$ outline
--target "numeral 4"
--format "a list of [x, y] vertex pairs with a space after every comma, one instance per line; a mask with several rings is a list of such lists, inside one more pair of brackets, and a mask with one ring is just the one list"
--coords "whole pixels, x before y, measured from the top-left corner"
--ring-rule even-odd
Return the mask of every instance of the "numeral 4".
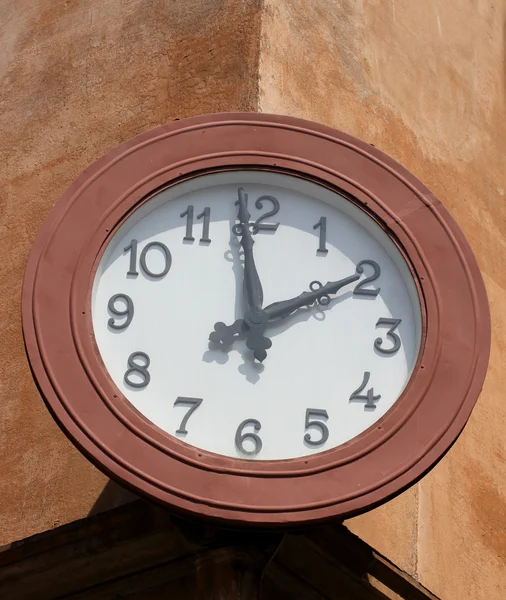
[[381, 395], [374, 395], [374, 391], [372, 387], [368, 389], [366, 393], [362, 394], [366, 387], [369, 381], [370, 377], [370, 372], [364, 372], [363, 380], [361, 384], [350, 396], [349, 401], [365, 401], [366, 403], [364, 407], [365, 410], [369, 409], [373, 411], [376, 407], [375, 403], [381, 399]]

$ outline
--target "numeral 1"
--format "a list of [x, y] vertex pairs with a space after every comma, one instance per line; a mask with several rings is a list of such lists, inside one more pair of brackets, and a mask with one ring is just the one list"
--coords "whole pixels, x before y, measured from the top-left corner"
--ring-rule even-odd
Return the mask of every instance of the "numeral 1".
[[124, 248], [124, 252], [130, 252], [130, 265], [127, 274], [133, 276], [138, 276], [138, 273], [136, 269], [137, 259], [137, 250], [138, 242], [136, 239], [132, 239], [131, 244]]
[[[189, 205], [185, 211], [181, 213], [180, 217], [182, 218], [186, 216], [186, 233], [182, 240], [193, 242], [195, 239], [193, 236], [193, 225], [194, 209], [193, 205]], [[210, 243], [211, 239], [209, 238], [210, 216], [210, 207], [205, 207], [201, 214], [197, 215], [197, 219], [203, 218], [203, 228], [202, 237], [200, 238], [200, 242]]]
[[209, 237], [210, 215], [210, 207], [205, 207], [202, 213], [196, 217], [197, 219], [204, 218], [203, 225], [203, 231], [201, 239], [200, 237], [200, 242], [210, 243], [212, 241]]
[[328, 251], [326, 247], [326, 228], [327, 218], [322, 216], [318, 222], [313, 226], [313, 229], [320, 229], [319, 238], [319, 246], [317, 252], [326, 254]]
[[194, 207], [190, 204], [185, 211], [181, 213], [180, 218], [187, 217], [186, 228], [186, 234], [182, 239], [186, 241], [191, 241], [193, 242], [195, 238], [192, 236], [193, 223]]

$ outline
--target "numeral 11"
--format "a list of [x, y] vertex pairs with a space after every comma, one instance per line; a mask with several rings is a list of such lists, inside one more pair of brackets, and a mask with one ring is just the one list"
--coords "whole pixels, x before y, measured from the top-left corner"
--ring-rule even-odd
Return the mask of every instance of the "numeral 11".
[[[193, 231], [193, 225], [194, 209], [193, 205], [189, 205], [185, 211], [180, 215], [182, 219], [185, 215], [187, 219], [186, 224], [186, 233], [183, 239], [186, 241], [194, 242]], [[210, 216], [210, 207], [205, 207], [203, 211], [197, 216], [197, 220], [203, 218], [203, 226], [202, 237], [200, 238], [200, 242], [210, 243], [211, 239], [209, 238]]]

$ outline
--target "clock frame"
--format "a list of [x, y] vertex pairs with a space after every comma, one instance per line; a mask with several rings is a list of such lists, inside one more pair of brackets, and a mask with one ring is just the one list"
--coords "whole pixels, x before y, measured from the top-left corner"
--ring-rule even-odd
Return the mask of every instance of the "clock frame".
[[[296, 526], [359, 513], [388, 500], [419, 479], [445, 454], [462, 430], [479, 395], [487, 369], [490, 344], [490, 320], [485, 289], [477, 263], [462, 232], [440, 202], [409, 172], [374, 147], [326, 126], [279, 115], [241, 113], [202, 116], [176, 122], [139, 135], [98, 160], [75, 181], [55, 205], [36, 238], [26, 270], [22, 301], [23, 332], [31, 369], [49, 409], [67, 436], [97, 467], [122, 484], [179, 512], [241, 526]], [[339, 192], [374, 219], [395, 243], [413, 274], [422, 312], [422, 339], [419, 355], [408, 384], [392, 408], [368, 430], [337, 448], [302, 458], [254, 462], [217, 455], [186, 444], [156, 427], [127, 402], [108, 375], [94, 341], [90, 305], [94, 275], [105, 246], [124, 221], [142, 204], [164, 188], [203, 174], [243, 169], [285, 173]]]

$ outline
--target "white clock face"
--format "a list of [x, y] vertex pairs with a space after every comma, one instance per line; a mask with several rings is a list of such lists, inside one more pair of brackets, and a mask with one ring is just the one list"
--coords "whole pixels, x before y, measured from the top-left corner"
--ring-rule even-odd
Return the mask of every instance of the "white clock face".
[[92, 313], [94, 332], [101, 357], [115, 385], [135, 408], [160, 429], [194, 447], [235, 458], [269, 460], [309, 456], [341, 445], [368, 429], [394, 405], [409, 380], [420, 349], [421, 313], [417, 292], [409, 268], [391, 240], [363, 211], [341, 196], [315, 184], [281, 174], [250, 171], [239, 171], [199, 177], [162, 191], [139, 208], [112, 237], [99, 264], [93, 288]]

